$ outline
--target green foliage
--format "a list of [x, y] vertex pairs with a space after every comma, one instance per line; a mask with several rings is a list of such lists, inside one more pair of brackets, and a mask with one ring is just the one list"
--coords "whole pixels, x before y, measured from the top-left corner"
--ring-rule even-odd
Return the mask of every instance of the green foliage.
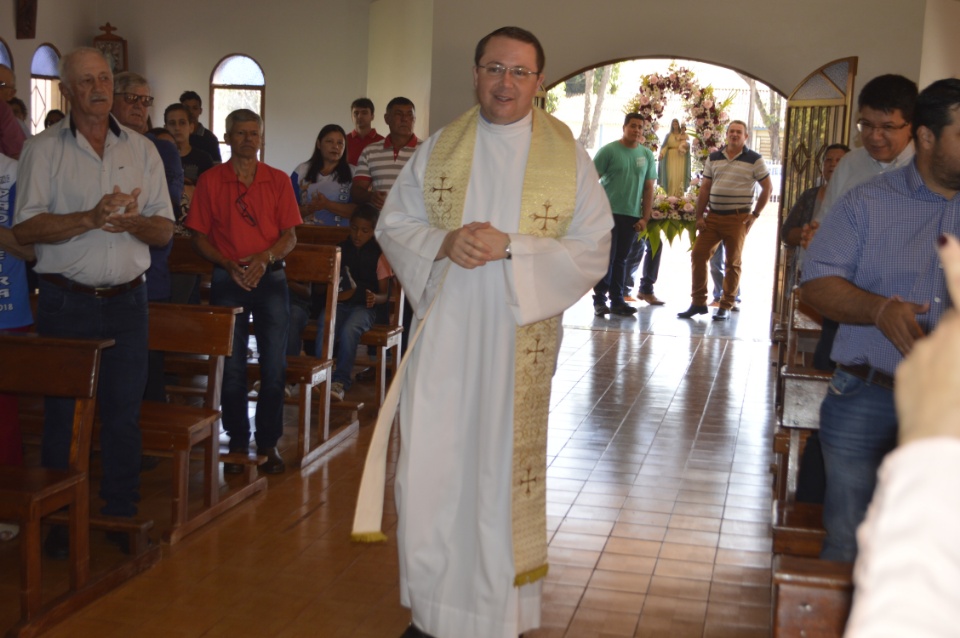
[[560, 93], [563, 89], [559, 84], [547, 92], [545, 109], [547, 113], [555, 113], [559, 107]]
[[[564, 82], [565, 92], [565, 97], [570, 97], [584, 94], [586, 81], [585, 73], [581, 73], [568, 79]], [[612, 65], [610, 78], [607, 89], [607, 93], [612, 95], [618, 93], [621, 63], [616, 63]], [[598, 94], [601, 83], [603, 66], [594, 68], [595, 71], [593, 79], [593, 95]]]

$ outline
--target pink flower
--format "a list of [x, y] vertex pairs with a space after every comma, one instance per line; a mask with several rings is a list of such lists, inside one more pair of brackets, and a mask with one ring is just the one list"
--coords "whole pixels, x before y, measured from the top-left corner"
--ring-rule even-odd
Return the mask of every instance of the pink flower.
[[689, 213], [693, 212], [696, 208], [689, 202], [684, 205], [682, 209], [685, 213]]
[[672, 206], [676, 204], [678, 200], [678, 198], [674, 196], [669, 196], [666, 201]]
[[650, 98], [646, 95], [645, 94], [640, 97], [640, 102], [642, 105], [646, 105], [650, 103]]
[[703, 105], [706, 108], [711, 108], [715, 105], [714, 104], [713, 100], [704, 100]]
[[717, 151], [718, 150], [716, 146], [710, 146], [708, 150], [710, 152], [708, 153], [713, 153]]

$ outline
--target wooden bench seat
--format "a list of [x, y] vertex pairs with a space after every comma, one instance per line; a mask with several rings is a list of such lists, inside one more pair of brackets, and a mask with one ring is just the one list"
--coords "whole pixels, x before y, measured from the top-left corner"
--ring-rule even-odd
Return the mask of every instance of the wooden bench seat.
[[[307, 226], [297, 227], [298, 245], [285, 259], [287, 279], [326, 286], [328, 312], [324, 316], [326, 335], [322, 357], [287, 357], [286, 384], [298, 386], [298, 397], [289, 401], [298, 405], [298, 443], [296, 464], [302, 467], [310, 463], [359, 429], [358, 411], [363, 405], [339, 407], [349, 410], [347, 424], [331, 434], [329, 393], [332, 365], [331, 359], [336, 292], [340, 269], [340, 250], [334, 245], [314, 245], [299, 242], [299, 232]], [[197, 255], [188, 237], [174, 237], [174, 245], [170, 259], [172, 272], [207, 274], [212, 271], [212, 264]], [[184, 376], [195, 376], [203, 364], [203, 359], [195, 357], [174, 357], [165, 364], [168, 371]], [[318, 401], [318, 436], [315, 444], [311, 431], [312, 400]], [[248, 363], [248, 374], [251, 381], [259, 380], [259, 365], [253, 360]], [[339, 229], [342, 237], [346, 237], [345, 229]], [[219, 396], [215, 405], [219, 406]]]
[[805, 636], [827, 638], [842, 636], [851, 607], [853, 589], [852, 580], [853, 564], [778, 554], [773, 561], [774, 636], [778, 638], [792, 638]]
[[[154, 547], [90, 579], [89, 538], [90, 519], [89, 504], [89, 467], [101, 349], [114, 345], [112, 340], [59, 339], [22, 334], [0, 334], [0, 350], [4, 357], [4, 366], [0, 366], [0, 392], [29, 396], [44, 395], [75, 399], [75, 405], [68, 468], [63, 470], [31, 467], [0, 466], [0, 518], [20, 522], [20, 621], [7, 632], [7, 636], [30, 636], [38, 634], [121, 583], [154, 565], [160, 558], [159, 548]], [[49, 522], [62, 522], [67, 525], [69, 536], [70, 580], [69, 591], [43, 604], [41, 582], [42, 553], [41, 529], [44, 518]], [[63, 508], [69, 508], [61, 515], [56, 514]]]

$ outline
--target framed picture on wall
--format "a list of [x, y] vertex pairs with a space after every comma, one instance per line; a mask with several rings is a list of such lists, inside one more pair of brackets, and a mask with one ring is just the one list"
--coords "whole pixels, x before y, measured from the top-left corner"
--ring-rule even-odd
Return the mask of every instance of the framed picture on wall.
[[93, 40], [94, 47], [101, 51], [110, 63], [111, 70], [116, 73], [127, 70], [127, 41], [121, 37], [113, 34], [116, 29], [109, 22], [105, 25], [100, 27], [100, 31], [104, 31], [104, 35], [97, 36]]

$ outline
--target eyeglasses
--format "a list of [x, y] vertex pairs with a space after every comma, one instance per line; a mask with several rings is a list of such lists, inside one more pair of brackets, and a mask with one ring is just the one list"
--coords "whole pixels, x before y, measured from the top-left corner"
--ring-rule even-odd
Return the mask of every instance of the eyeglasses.
[[139, 101], [144, 107], [149, 107], [153, 105], [155, 99], [153, 96], [141, 95], [130, 93], [115, 93], [115, 95], [119, 95], [123, 97], [124, 101], [128, 104], [134, 104]]
[[247, 193], [246, 191], [237, 197], [236, 203], [240, 211], [242, 217], [246, 223], [253, 227], [258, 226], [257, 222], [251, 213], [244, 199]]
[[856, 124], [858, 131], [862, 134], [869, 134], [877, 131], [886, 136], [890, 136], [910, 125], [909, 121], [899, 125], [887, 124], [877, 125], [865, 120], [858, 120]]
[[502, 78], [505, 73], [509, 72], [513, 79], [522, 81], [539, 75], [539, 72], [529, 70], [521, 66], [513, 67], [509, 67], [499, 64], [491, 64], [484, 66], [477, 66], [476, 68], [482, 70], [488, 77], [497, 78]]

